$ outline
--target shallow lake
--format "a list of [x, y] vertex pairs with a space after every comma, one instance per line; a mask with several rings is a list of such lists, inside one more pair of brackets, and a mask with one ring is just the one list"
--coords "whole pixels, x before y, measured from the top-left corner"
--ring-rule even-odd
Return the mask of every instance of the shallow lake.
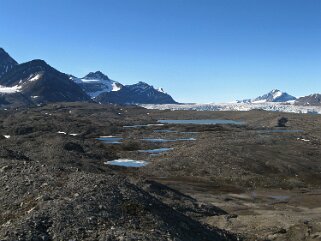
[[122, 127], [125, 128], [136, 128], [149, 127], [158, 126], [162, 126], [165, 124], [141, 124], [139, 125], [127, 125]]
[[231, 120], [217, 119], [202, 119], [200, 120], [158, 120], [159, 123], [166, 124], [186, 124], [205, 125], [226, 124], [230, 124], [241, 125], [245, 123], [243, 122]]
[[100, 141], [101, 141], [106, 144], [119, 144], [123, 143], [121, 141], [124, 139], [119, 137], [107, 136], [109, 137], [103, 137], [95, 138]]
[[123, 159], [116, 159], [118, 160], [114, 160], [105, 162], [105, 164], [110, 165], [120, 166], [127, 167], [142, 167], [147, 165], [148, 163], [148, 162], [140, 160]]
[[273, 195], [269, 197], [278, 201], [285, 201], [289, 199], [290, 197], [291, 196], [283, 195]]
[[180, 134], [199, 134], [201, 132], [180, 132]]
[[141, 140], [150, 142], [159, 143], [174, 142], [181, 141], [194, 141], [197, 139], [193, 138], [187, 138], [171, 139], [163, 139], [149, 138], [145, 138]]
[[177, 131], [171, 130], [154, 130], [155, 133], [177, 133]]
[[305, 131], [301, 130], [259, 130], [256, 132], [261, 133], [301, 133]]
[[154, 154], [158, 154], [166, 152], [173, 150], [173, 148], [160, 148], [156, 149], [144, 150], [140, 150], [137, 152], [145, 153]]

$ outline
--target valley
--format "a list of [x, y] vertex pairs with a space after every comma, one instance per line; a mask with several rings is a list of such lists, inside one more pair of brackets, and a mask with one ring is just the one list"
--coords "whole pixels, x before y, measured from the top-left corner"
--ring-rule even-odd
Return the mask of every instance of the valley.
[[[14, 240], [18, 237], [25, 240], [35, 240], [38, 236], [48, 240], [54, 237], [71, 237], [86, 240], [98, 239], [125, 240], [135, 239], [148, 240], [209, 240], [318, 240], [320, 236], [320, 206], [321, 174], [320, 154], [321, 134], [319, 127], [321, 120], [319, 115], [298, 114], [258, 111], [236, 112], [214, 112], [151, 110], [133, 106], [102, 105], [86, 103], [57, 103], [38, 107], [13, 110], [1, 110], [1, 135], [6, 136], [1, 139], [1, 204], [2, 213], [0, 219], [2, 240]], [[143, 161], [147, 164], [140, 167], [127, 167], [105, 164], [117, 159]], [[289, 118], [286, 127], [276, 127], [279, 117]], [[204, 120], [222, 120], [219, 124], [210, 124]], [[168, 142], [156, 141], [144, 141], [143, 139], [172, 140]], [[169, 120], [185, 120], [183, 125]], [[155, 154], [149, 150], [164, 150]], [[223, 120], [234, 121], [227, 124]]]

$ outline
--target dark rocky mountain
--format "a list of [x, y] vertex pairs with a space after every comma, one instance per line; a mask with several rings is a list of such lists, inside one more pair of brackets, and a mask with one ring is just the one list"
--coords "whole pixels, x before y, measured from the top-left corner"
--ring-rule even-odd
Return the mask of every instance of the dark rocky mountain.
[[80, 86], [91, 98], [95, 98], [96, 97], [100, 94], [105, 92], [116, 91], [120, 90], [123, 86], [123, 85], [117, 82], [112, 80], [107, 76], [101, 72], [99, 71], [95, 71], [97, 72], [90, 72], [89, 74], [82, 78], [78, 78], [73, 76], [70, 76], [71, 81], [72, 80]]
[[26, 105], [53, 102], [91, 101], [91, 99], [102, 103], [133, 104], [163, 104], [176, 103], [171, 96], [167, 94], [161, 89], [155, 89], [154, 87], [142, 82], [137, 84], [124, 86], [118, 82], [112, 80], [106, 75], [99, 71], [92, 72], [82, 78], [78, 78], [74, 76], [62, 73], [50, 66], [44, 60], [34, 60], [19, 65], [13, 58], [0, 47], [0, 105], [22, 104]]
[[87, 101], [91, 99], [88, 96], [79, 86], [69, 79], [69, 76], [58, 71], [42, 60], [32, 60], [32, 61], [14, 66], [14, 67], [0, 78], [0, 85], [5, 87], [1, 89], [1, 92], [7, 95], [14, 93], [21, 93], [35, 103], [58, 102], [65, 101], [69, 102], [78, 101]]
[[162, 89], [155, 89], [154, 87], [143, 82], [138, 83], [133, 85], [127, 85], [123, 86], [120, 90], [116, 91], [106, 92], [99, 95], [94, 100], [101, 103], [107, 103], [130, 104], [173, 104], [177, 102], [168, 94], [164, 93]]
[[298, 98], [295, 102], [295, 105], [312, 106], [321, 106], [321, 94], [313, 94], [311, 95]]
[[0, 94], [0, 106], [9, 106], [12, 108], [14, 108], [24, 106], [34, 106], [35, 104], [35, 102], [30, 98], [29, 98], [22, 93], [18, 92], [14, 93], [6, 94]]
[[18, 64], [13, 58], [11, 58], [9, 54], [2, 48], [0, 48], [0, 78], [5, 74], [11, 70], [12, 68]]
[[274, 89], [268, 93], [258, 97], [254, 99], [248, 99], [237, 101], [239, 103], [256, 103], [273, 102], [284, 102], [296, 100], [296, 97], [292, 96], [285, 92], [283, 92], [277, 89]]
[[91, 72], [81, 79], [90, 80], [110, 80], [108, 76], [104, 74], [100, 71], [95, 71], [97, 72]]

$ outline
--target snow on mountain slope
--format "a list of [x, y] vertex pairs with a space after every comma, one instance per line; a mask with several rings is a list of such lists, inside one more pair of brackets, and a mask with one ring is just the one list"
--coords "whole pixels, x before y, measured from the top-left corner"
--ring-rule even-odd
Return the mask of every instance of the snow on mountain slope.
[[70, 75], [70, 79], [74, 81], [76, 83], [92, 98], [94, 98], [101, 94], [101, 93], [115, 91], [119, 91], [123, 86], [123, 85], [117, 82], [110, 79], [106, 75], [99, 71], [95, 71], [97, 72], [90, 72], [89, 74], [82, 78], [78, 78]]
[[131, 85], [123, 85], [118, 82], [112, 80], [106, 75], [99, 71], [95, 72], [92, 72], [82, 78], [79, 78], [72, 76], [69, 78], [79, 85], [91, 98], [100, 103], [112, 103], [125, 104], [148, 103], [177, 103], [161, 88], [157, 89], [147, 83], [141, 82]]
[[19, 92], [21, 91], [21, 86], [16, 85], [16, 86], [9, 87], [3, 86], [0, 85], [0, 93], [9, 94]]

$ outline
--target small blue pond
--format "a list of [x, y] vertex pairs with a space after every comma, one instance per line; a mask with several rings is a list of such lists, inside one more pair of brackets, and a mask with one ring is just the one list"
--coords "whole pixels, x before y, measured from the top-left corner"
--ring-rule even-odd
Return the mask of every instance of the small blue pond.
[[141, 140], [150, 142], [159, 143], [174, 142], [181, 141], [194, 141], [197, 139], [193, 138], [187, 138], [171, 139], [165, 139], [149, 138], [145, 138]]
[[136, 128], [149, 127], [158, 126], [162, 126], [165, 124], [141, 124], [139, 125], [127, 125], [122, 127], [125, 128]]
[[256, 132], [261, 133], [301, 133], [305, 131], [301, 130], [259, 130]]
[[155, 133], [177, 133], [177, 131], [171, 130], [154, 130]]
[[119, 144], [123, 143], [121, 142], [123, 139], [124, 138], [115, 137], [109, 136], [111, 137], [105, 137], [95, 138], [100, 141], [101, 141], [106, 144]]
[[159, 123], [166, 124], [186, 124], [205, 125], [226, 124], [242, 125], [245, 123], [243, 122], [231, 120], [217, 119], [202, 119], [200, 120], [158, 120]]
[[145, 153], [154, 154], [158, 154], [166, 152], [173, 150], [173, 148], [160, 148], [156, 149], [144, 150], [140, 150], [137, 152]]

